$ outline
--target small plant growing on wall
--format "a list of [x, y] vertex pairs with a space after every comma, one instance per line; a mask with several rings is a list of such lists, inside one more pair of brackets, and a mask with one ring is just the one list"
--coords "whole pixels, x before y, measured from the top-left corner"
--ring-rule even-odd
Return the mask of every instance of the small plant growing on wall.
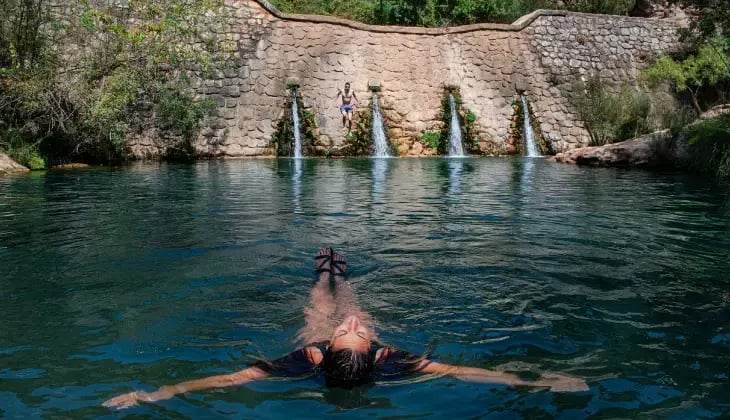
[[[325, 151], [319, 145], [319, 136], [316, 124], [316, 120], [312, 111], [304, 108], [302, 101], [301, 94], [297, 91], [296, 98], [300, 124], [300, 132], [303, 152], [304, 156], [323, 156]], [[292, 113], [292, 96], [289, 96], [286, 102], [284, 116], [278, 121], [276, 129], [272, 136], [271, 145], [274, 149], [276, 156], [292, 156], [294, 153], [294, 133]], [[290, 85], [289, 89], [296, 89], [297, 85]]]
[[157, 100], [158, 104], [156, 115], [156, 123], [162, 136], [170, 138], [163, 156], [166, 160], [180, 161], [188, 161], [196, 158], [193, 142], [198, 134], [201, 122], [204, 117], [213, 113], [216, 108], [216, 103], [211, 100], [204, 100], [196, 103], [191, 96], [183, 93], [178, 90], [169, 89], [161, 92]]
[[421, 143], [435, 150], [439, 150], [441, 146], [442, 141], [441, 136], [441, 131], [424, 131], [420, 139]]
[[451, 107], [449, 95], [453, 95], [455, 100], [459, 123], [461, 128], [462, 142], [464, 149], [468, 154], [475, 155], [479, 155], [483, 154], [476, 131], [476, 124], [477, 116], [473, 111], [464, 108], [459, 90], [455, 87], [447, 87], [442, 98], [442, 127], [440, 133], [440, 139], [437, 150], [439, 154], [446, 154], [449, 142], [451, 117]]
[[[353, 128], [351, 132], [347, 134], [342, 151], [343, 155], [348, 156], [372, 156], [374, 147], [373, 140], [373, 114], [372, 105], [366, 108], [358, 110], [353, 117]], [[397, 148], [388, 140], [390, 150], [397, 153]], [[374, 92], [376, 91], [372, 89], [380, 89], [380, 86], [368, 86]], [[392, 137], [387, 136], [389, 140]]]
[[361, 110], [357, 111], [353, 117], [353, 130], [346, 135], [342, 152], [346, 156], [368, 156], [372, 154], [373, 145], [372, 138], [372, 112], [369, 110]]
[[[510, 144], [513, 146], [514, 154], [523, 154], [525, 149], [524, 140], [524, 114], [523, 103], [521, 99], [515, 99], [512, 103], [512, 107], [514, 111], [510, 128], [511, 132], [510, 139]], [[528, 111], [536, 143], [542, 155], [554, 155], [555, 153], [551, 143], [547, 141], [542, 133], [538, 119], [534, 115], [530, 102], [526, 101], [528, 105]]]

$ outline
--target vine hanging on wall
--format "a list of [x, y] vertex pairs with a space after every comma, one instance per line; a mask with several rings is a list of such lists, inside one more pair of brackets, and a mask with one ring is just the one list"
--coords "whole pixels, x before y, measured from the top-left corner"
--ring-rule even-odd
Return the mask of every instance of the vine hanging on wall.
[[[524, 138], [524, 112], [522, 100], [518, 97], [513, 100], [512, 107], [514, 111], [510, 127], [510, 145], [514, 154], [524, 154], [525, 149]], [[540, 124], [533, 111], [532, 106], [529, 101], [526, 101], [530, 118], [531, 125], [533, 129], [534, 137], [537, 145], [542, 155], [553, 155], [556, 153], [550, 142], [546, 140], [541, 130]], [[521, 90], [518, 94], [524, 94]]]
[[304, 156], [310, 157], [325, 156], [326, 153], [319, 139], [319, 133], [316, 124], [315, 117], [312, 111], [305, 108], [302, 99], [301, 93], [298, 85], [288, 85], [289, 90], [295, 90], [296, 95], [289, 95], [286, 101], [284, 114], [277, 124], [276, 129], [272, 136], [271, 145], [274, 149], [276, 156], [294, 156], [294, 134], [292, 108], [292, 100], [293, 96], [297, 102], [297, 107], [300, 124], [300, 131], [303, 153]]
[[452, 117], [451, 112], [450, 95], [454, 96], [458, 119], [461, 129], [463, 147], [468, 154], [473, 155], [482, 155], [483, 151], [480, 146], [476, 131], [476, 114], [469, 109], [464, 108], [459, 88], [454, 86], [446, 86], [444, 92], [441, 104], [441, 120], [442, 124], [437, 149], [438, 153], [442, 155], [446, 155], [448, 147], [450, 132], [450, 122]]
[[[373, 108], [372, 104], [365, 109], [361, 109], [356, 112], [353, 119], [353, 130], [346, 135], [344, 145], [341, 152], [346, 156], [372, 156], [374, 151], [373, 130]], [[389, 148], [391, 152], [397, 154], [398, 149], [392, 143], [390, 135], [386, 135]], [[380, 86], [369, 86], [369, 90], [374, 94], [382, 91]], [[382, 96], [379, 96], [382, 100]]]

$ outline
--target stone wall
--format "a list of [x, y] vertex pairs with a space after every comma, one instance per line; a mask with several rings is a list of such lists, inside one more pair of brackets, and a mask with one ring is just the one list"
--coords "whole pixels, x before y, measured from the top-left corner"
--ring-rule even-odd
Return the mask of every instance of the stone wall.
[[[220, 26], [215, 29], [223, 55], [222, 67], [212, 79], [200, 80], [195, 90], [199, 96], [216, 100], [219, 105], [217, 114], [207, 119], [195, 146], [201, 154], [214, 157], [271, 155], [273, 150], [269, 144], [277, 122], [284, 114], [289, 85], [297, 84], [305, 105], [315, 116], [324, 147], [336, 150], [342, 145], [346, 134], [334, 97], [345, 82], [350, 81], [363, 107], [369, 106], [368, 82], [381, 84], [381, 106], [388, 119], [391, 137], [403, 154], [419, 155], [425, 152], [417, 140], [424, 130], [437, 130], [440, 125], [439, 115], [445, 86], [459, 87], [464, 106], [476, 114], [478, 135], [486, 142], [503, 147], [508, 141], [516, 88], [524, 90], [545, 135], [557, 152], [587, 144], [589, 138], [566, 99], [571, 83], [582, 76], [596, 73], [615, 82], [635, 80], [638, 71], [654, 56], [677, 46], [676, 24], [667, 21], [547, 11], [539, 11], [524, 17], [511, 25], [483, 24], [451, 28], [414, 28], [370, 26], [329, 17], [281, 14], [262, 0], [227, 0]], [[153, 134], [130, 139], [132, 148], [137, 154], [148, 156], [158, 152]]]

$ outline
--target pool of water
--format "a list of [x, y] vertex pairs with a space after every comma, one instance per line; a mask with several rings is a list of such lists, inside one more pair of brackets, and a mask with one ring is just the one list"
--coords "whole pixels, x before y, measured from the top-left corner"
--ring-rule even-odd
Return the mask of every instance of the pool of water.
[[571, 394], [461, 382], [448, 377], [425, 381], [417, 378], [347, 391], [325, 389], [315, 380], [271, 380], [227, 390], [186, 394], [167, 401], [133, 408], [127, 413], [160, 417], [252, 418], [345, 416], [350, 417], [512, 418], [655, 417], [682, 418], [730, 416], [730, 207], [727, 189], [709, 181], [675, 173], [579, 168], [536, 159], [484, 159], [266, 160], [200, 162], [193, 165], [136, 165], [121, 169], [96, 169], [0, 178], [0, 417], [95, 417], [113, 414], [99, 403], [117, 394], [240, 369], [259, 357], [276, 358], [294, 349], [293, 336], [303, 322], [302, 309], [313, 281], [313, 253], [328, 244], [345, 253], [361, 305], [375, 317], [382, 341], [416, 353], [429, 351], [440, 361], [533, 375], [550, 370], [586, 378], [590, 391]]

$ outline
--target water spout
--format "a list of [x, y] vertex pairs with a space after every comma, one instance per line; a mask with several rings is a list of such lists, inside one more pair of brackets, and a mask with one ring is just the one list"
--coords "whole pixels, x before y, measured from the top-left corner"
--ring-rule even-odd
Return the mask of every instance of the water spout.
[[525, 95], [521, 95], [521, 98], [523, 106], [524, 139], [527, 157], [543, 157], [536, 143], [533, 129], [532, 127], [528, 105]]
[[373, 157], [389, 157], [391, 156], [386, 136], [382, 117], [379, 106], [377, 95], [373, 93], [372, 102], [372, 137], [374, 148]]
[[303, 158], [300, 126], [297, 98], [297, 92], [294, 87], [292, 90], [292, 117], [293, 125], [294, 147], [294, 158]]
[[448, 156], [453, 157], [464, 157], [465, 155], [463, 149], [462, 142], [461, 129], [454, 96], [451, 93], [449, 96], [451, 116]]

